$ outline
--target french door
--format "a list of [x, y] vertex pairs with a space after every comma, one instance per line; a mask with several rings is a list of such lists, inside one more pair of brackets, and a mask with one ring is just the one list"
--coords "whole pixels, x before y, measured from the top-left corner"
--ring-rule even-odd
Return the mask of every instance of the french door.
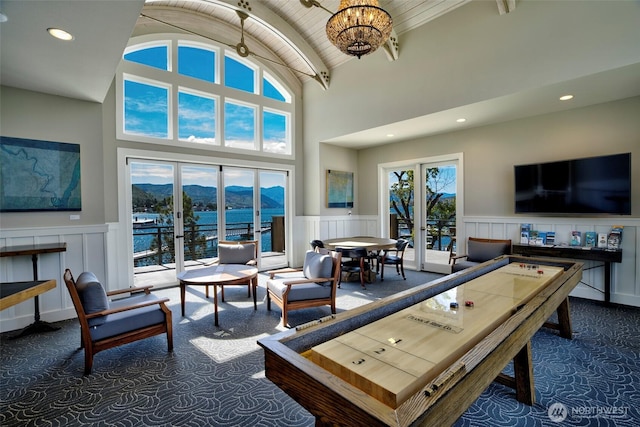
[[187, 269], [200, 267], [209, 263], [217, 256], [217, 245], [220, 240], [258, 240], [258, 268], [263, 264], [263, 259], [268, 256], [267, 268], [286, 267], [287, 261], [284, 244], [285, 240], [287, 172], [245, 168], [150, 160], [130, 160], [128, 164], [131, 186], [130, 210], [132, 219], [131, 236], [133, 241], [134, 283], [138, 285], [151, 281], [157, 286], [175, 284], [176, 274]]
[[420, 229], [422, 237], [420, 241], [423, 246], [423, 252], [422, 270], [449, 274], [450, 270], [449, 261], [450, 253], [455, 252], [458, 214], [458, 160], [445, 160], [438, 162], [430, 162], [421, 165], [422, 203], [420, 222]]
[[444, 273], [450, 273], [449, 252], [455, 251], [457, 228], [457, 222], [462, 214], [462, 182], [461, 175], [462, 153], [452, 155], [420, 159], [381, 166], [382, 178], [387, 190], [382, 196], [382, 211], [384, 215], [380, 222], [384, 224], [383, 235], [409, 240], [410, 244], [409, 248], [405, 253], [405, 264], [421, 270]]

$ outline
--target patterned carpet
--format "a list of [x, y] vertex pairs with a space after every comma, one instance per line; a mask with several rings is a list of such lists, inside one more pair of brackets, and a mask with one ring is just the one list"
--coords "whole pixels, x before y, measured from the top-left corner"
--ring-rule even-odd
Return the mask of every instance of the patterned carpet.
[[[259, 338], [279, 332], [279, 309], [268, 312], [262, 302], [254, 312], [252, 301], [246, 297], [246, 287], [230, 287], [225, 290], [226, 302], [220, 304], [220, 328], [213, 327], [213, 302], [205, 300], [202, 288], [188, 288], [186, 317], [180, 317], [179, 290], [175, 288], [158, 291], [159, 295], [169, 297], [174, 316], [174, 353], [167, 353], [165, 336], [155, 337], [99, 353], [95, 356], [93, 374], [83, 377], [84, 356], [79, 347], [80, 335], [77, 320], [57, 323], [61, 330], [10, 340], [11, 332], [0, 337], [0, 426], [313, 426], [315, 418], [264, 377], [263, 350], [255, 343]], [[531, 407], [516, 402], [512, 389], [495, 384], [489, 387], [458, 421], [456, 426], [540, 426], [563, 425], [590, 426], [636, 426], [640, 424], [640, 394], [637, 390], [640, 380], [640, 309], [608, 306], [572, 298], [571, 307], [575, 336], [573, 340], [561, 339], [555, 332], [543, 329], [533, 337], [534, 370], [536, 385], [536, 404]], [[339, 311], [355, 307], [438, 277], [428, 273], [408, 272], [404, 282], [389, 270], [385, 282], [371, 284], [363, 291], [357, 283], [343, 283], [337, 302]], [[329, 314], [328, 307], [297, 311], [290, 314], [290, 324], [299, 325]], [[264, 279], [261, 275], [258, 299], [264, 299]]]

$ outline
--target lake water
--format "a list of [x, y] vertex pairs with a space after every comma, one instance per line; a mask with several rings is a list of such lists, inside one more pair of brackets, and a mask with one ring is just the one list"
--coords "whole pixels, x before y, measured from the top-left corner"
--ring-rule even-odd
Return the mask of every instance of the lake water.
[[[241, 230], [237, 232], [235, 236], [229, 236], [227, 240], [242, 240], [247, 238], [240, 233], [246, 233], [247, 225], [253, 220], [254, 214], [254, 210], [250, 208], [245, 209], [234, 209], [225, 211], [227, 228]], [[218, 236], [217, 231], [218, 218], [217, 211], [200, 211], [193, 213], [198, 217], [197, 224], [199, 225], [198, 232], [207, 236], [209, 240], [208, 247], [215, 248], [218, 241], [212, 238]], [[158, 232], [158, 227], [154, 226], [147, 226], [143, 228], [134, 228], [133, 233], [133, 243], [134, 253], [142, 252], [150, 249], [152, 243], [154, 238]], [[263, 226], [269, 226], [273, 216], [283, 216], [285, 211], [281, 208], [261, 209], [261, 219]], [[267, 252], [271, 251], [271, 231], [261, 233], [262, 243], [261, 248], [262, 252]], [[141, 213], [134, 213], [133, 218], [138, 221], [146, 219], [152, 219], [158, 222], [159, 214]], [[136, 261], [136, 266], [157, 264], [156, 259], [147, 259], [147, 263], [141, 260]], [[217, 254], [212, 253], [207, 255], [215, 256]]]

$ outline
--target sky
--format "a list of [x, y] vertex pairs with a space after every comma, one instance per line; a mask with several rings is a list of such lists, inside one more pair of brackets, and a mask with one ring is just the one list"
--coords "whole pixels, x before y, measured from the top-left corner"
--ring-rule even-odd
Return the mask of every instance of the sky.
[[[131, 180], [132, 184], [156, 184], [160, 185], [173, 183], [174, 175], [174, 166], [170, 164], [165, 164], [141, 162], [130, 162]], [[197, 185], [213, 187], [217, 187], [216, 180], [218, 166], [190, 166], [182, 166], [182, 185]], [[235, 185], [248, 187], [252, 187], [254, 182], [254, 169], [229, 168], [224, 167], [224, 177], [226, 185]], [[260, 171], [260, 184], [262, 188], [267, 188], [275, 186], [285, 186], [286, 175], [284, 172], [270, 171]]]
[[[443, 165], [439, 167], [439, 177], [440, 185], [437, 190], [443, 193], [456, 194], [456, 165]], [[397, 182], [396, 174], [389, 172], [389, 185]], [[446, 183], [446, 186], [441, 184]]]
[[[221, 136], [216, 133], [224, 123], [224, 145], [231, 147], [253, 150], [259, 149], [256, 132], [260, 122], [263, 132], [263, 150], [267, 152], [289, 154], [291, 149], [287, 129], [290, 118], [286, 112], [264, 109], [259, 118], [257, 106], [247, 104], [228, 98], [224, 99], [224, 105], [219, 105], [219, 98], [188, 88], [180, 87], [178, 93], [178, 119], [176, 125], [179, 139], [202, 144], [221, 144]], [[125, 99], [125, 132], [167, 139], [173, 138], [169, 123], [171, 89], [169, 85], [150, 81], [132, 76], [127, 76], [124, 83]], [[178, 48], [178, 73], [183, 75], [214, 84], [219, 84], [220, 76], [216, 76], [215, 59], [219, 52], [182, 43]], [[256, 71], [231, 57], [224, 56], [224, 86], [251, 93], [256, 93], [254, 77]], [[125, 52], [125, 59], [168, 71], [169, 65], [169, 44]], [[276, 88], [277, 83], [265, 72], [262, 84], [263, 96], [286, 102], [291, 98], [284, 90]], [[224, 113], [223, 123], [216, 123], [216, 111]]]

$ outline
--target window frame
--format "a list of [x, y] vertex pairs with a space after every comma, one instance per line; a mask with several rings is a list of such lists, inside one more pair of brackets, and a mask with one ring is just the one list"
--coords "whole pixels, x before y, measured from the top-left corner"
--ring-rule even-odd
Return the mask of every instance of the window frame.
[[[125, 52], [128, 53], [142, 49], [162, 45], [167, 46], [169, 72], [136, 62], [124, 60], [124, 53], [117, 70], [115, 86], [116, 94], [116, 138], [120, 140], [224, 152], [229, 152], [271, 158], [295, 159], [296, 100], [297, 95], [274, 70], [268, 68], [256, 58], [239, 58], [231, 48], [196, 36], [180, 34], [151, 34], [132, 38]], [[125, 133], [124, 84], [125, 79], [145, 83], [149, 81], [169, 88], [169, 137], [165, 139], [144, 135]], [[178, 115], [179, 91], [214, 99], [216, 103], [216, 144], [193, 142], [179, 138], [179, 126]], [[224, 109], [227, 99], [234, 103], [255, 108], [254, 126], [255, 132], [255, 149], [225, 146], [226, 136], [224, 126]], [[215, 56], [215, 79], [218, 83], [213, 83], [178, 73], [178, 46], [204, 49], [213, 51]], [[264, 151], [264, 141], [263, 116], [265, 110], [286, 116], [287, 154]], [[224, 59], [226, 55], [254, 70], [254, 90], [258, 94], [224, 86]], [[284, 101], [263, 95], [264, 89], [262, 84], [265, 79], [282, 94]]]
[[118, 129], [124, 134], [134, 137], [134, 140], [138, 140], [142, 142], [150, 142], [149, 140], [169, 141], [173, 133], [174, 123], [170, 106], [172, 105], [173, 99], [172, 86], [164, 82], [136, 75], [132, 75], [128, 73], [123, 73], [122, 78], [122, 88], [121, 92], [122, 102], [122, 118], [124, 119], [125, 107], [124, 102], [125, 102], [124, 89], [125, 82], [127, 81], [165, 89], [167, 90], [167, 137], [165, 138], [156, 137], [142, 134], [133, 134], [125, 132], [125, 121], [123, 120], [118, 126]]

